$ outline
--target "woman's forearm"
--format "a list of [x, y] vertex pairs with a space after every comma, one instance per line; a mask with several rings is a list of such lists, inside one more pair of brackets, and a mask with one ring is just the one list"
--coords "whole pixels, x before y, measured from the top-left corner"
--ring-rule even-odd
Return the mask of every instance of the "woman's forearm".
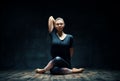
[[70, 48], [70, 55], [72, 58], [74, 51], [74, 49], [72, 48]]
[[51, 32], [52, 32], [52, 31], [54, 27], [55, 19], [54, 20], [53, 16], [50, 16], [48, 20], [48, 31]]

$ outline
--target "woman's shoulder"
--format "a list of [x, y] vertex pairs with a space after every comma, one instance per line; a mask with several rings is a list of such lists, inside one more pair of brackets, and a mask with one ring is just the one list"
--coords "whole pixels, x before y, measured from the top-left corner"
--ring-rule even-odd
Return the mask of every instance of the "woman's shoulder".
[[68, 37], [73, 38], [73, 35], [71, 34], [67, 34]]
[[55, 34], [57, 30], [55, 28], [50, 32], [48, 33], [51, 35]]

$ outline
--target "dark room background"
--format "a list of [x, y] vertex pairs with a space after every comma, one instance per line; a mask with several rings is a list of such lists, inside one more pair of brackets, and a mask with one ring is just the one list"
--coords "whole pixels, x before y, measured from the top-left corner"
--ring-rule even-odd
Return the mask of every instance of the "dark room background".
[[42, 68], [47, 64], [51, 57], [50, 54], [50, 43], [48, 31], [48, 19], [51, 14], [54, 18], [61, 17], [65, 20], [65, 32], [73, 35], [74, 37], [74, 53], [73, 57], [71, 61], [73, 67], [104, 68], [116, 69], [120, 68], [119, 64], [119, 32], [117, 27], [119, 27], [118, 24], [117, 18], [118, 18], [117, 4], [111, 2], [107, 2], [91, 0], [90, 1], [84, 0], [86, 1], [70, 2], [58, 2], [60, 1], [52, 2], [48, 2], [46, 1], [42, 2], [38, 1], [20, 2], [13, 1], [9, 2], [1, 2], [1, 11], [0, 15], [1, 15], [0, 21], [1, 19], [0, 30], [0, 70], [13, 69], [34, 69], [39, 67]]

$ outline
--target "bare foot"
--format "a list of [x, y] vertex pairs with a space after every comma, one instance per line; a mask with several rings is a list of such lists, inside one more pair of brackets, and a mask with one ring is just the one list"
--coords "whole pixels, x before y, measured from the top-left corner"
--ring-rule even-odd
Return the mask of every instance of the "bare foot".
[[78, 68], [80, 69], [74, 68], [72, 69], [72, 73], [82, 73], [84, 70], [84, 68]]
[[40, 73], [41, 74], [45, 73], [45, 70], [43, 69], [39, 69], [39, 68], [35, 70], [36, 73]]
[[78, 68], [72, 68], [72, 70], [76, 69]]

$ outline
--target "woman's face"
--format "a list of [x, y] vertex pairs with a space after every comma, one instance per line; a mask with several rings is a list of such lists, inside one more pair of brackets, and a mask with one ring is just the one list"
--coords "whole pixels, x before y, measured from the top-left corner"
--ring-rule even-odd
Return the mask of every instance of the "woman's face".
[[55, 27], [57, 31], [63, 31], [64, 25], [65, 25], [63, 20], [56, 20], [55, 23]]

